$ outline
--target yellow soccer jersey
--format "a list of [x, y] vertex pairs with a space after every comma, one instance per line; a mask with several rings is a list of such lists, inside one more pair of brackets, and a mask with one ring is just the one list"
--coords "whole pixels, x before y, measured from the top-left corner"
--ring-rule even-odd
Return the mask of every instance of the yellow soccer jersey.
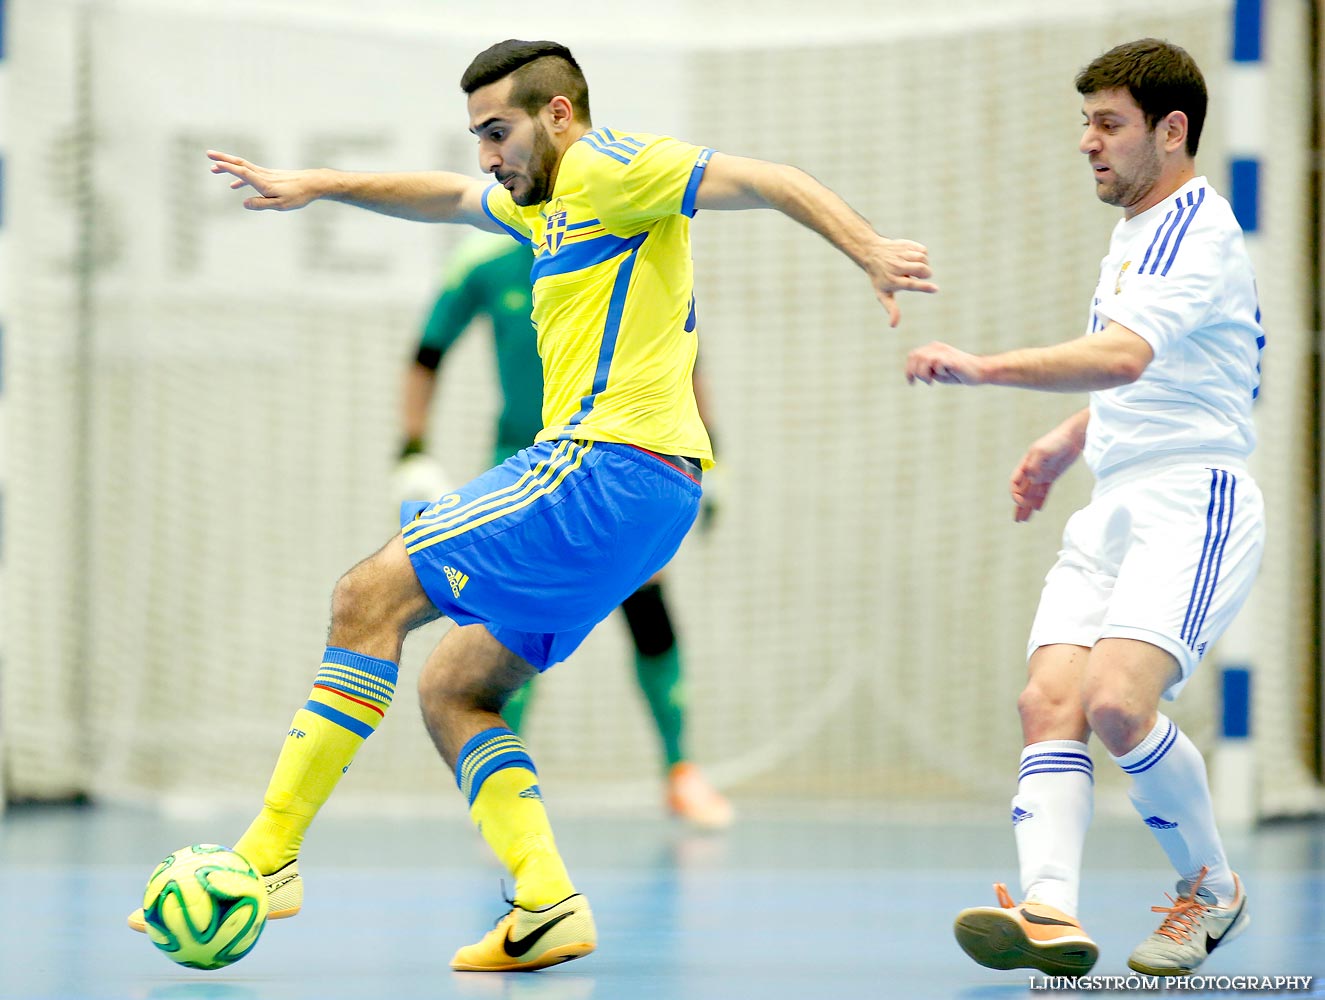
[[518, 207], [503, 186], [493, 183], [484, 193], [484, 210], [516, 239], [533, 246], [534, 319], [544, 374], [543, 425], [537, 440], [578, 439], [625, 443], [657, 452], [699, 458], [706, 468], [712, 464], [711, 446], [694, 399], [692, 373], [697, 349], [689, 226], [697, 189], [712, 151], [666, 137], [598, 128], [571, 145], [561, 160], [555, 187], [548, 200], [537, 206]]

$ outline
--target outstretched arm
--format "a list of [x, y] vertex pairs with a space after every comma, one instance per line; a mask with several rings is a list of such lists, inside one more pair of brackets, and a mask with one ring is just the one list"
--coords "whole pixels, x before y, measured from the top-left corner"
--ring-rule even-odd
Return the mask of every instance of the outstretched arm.
[[1078, 412], [1032, 444], [1013, 472], [1009, 485], [1015, 508], [1014, 520], [1019, 523], [1028, 520], [1034, 511], [1042, 509], [1051, 486], [1076, 459], [1084, 447], [1090, 411], [1086, 408]]
[[482, 195], [488, 184], [474, 178], [447, 172], [371, 173], [344, 172], [326, 168], [291, 170], [266, 168], [227, 153], [209, 150], [213, 173], [232, 175], [231, 188], [251, 187], [256, 193], [242, 204], [250, 210], [288, 211], [301, 208], [317, 199], [336, 201], [384, 214], [413, 221], [468, 224], [494, 233], [503, 231], [483, 210]]
[[1137, 381], [1153, 359], [1154, 351], [1145, 339], [1116, 322], [1110, 322], [1103, 331], [1049, 347], [1020, 349], [992, 355], [973, 355], [938, 341], [916, 349], [908, 355], [906, 374], [908, 382], [972, 385], [991, 384], [1063, 392], [1079, 392], [1112, 388]]
[[806, 173], [788, 165], [717, 153], [708, 162], [696, 193], [696, 208], [712, 210], [775, 209], [822, 235], [866, 272], [878, 298], [888, 311], [891, 325], [896, 326], [901, 316], [893, 293], [897, 291], [937, 292], [939, 287], [928, 279], [932, 276], [925, 246], [911, 241], [888, 239], [880, 235], [838, 195]]

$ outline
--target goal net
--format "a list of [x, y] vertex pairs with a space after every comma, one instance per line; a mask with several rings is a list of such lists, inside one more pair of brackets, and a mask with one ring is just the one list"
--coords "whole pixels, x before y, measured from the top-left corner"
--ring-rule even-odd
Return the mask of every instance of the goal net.
[[[206, 166], [202, 150], [219, 147], [271, 165], [476, 171], [457, 80], [474, 51], [522, 27], [495, 19], [456, 31], [404, 3], [317, 17], [290, 3], [277, 8], [48, 1], [12, 4], [9, 164], [12, 247], [7, 355], [3, 723], [11, 795], [256, 801], [323, 649], [331, 584], [395, 530], [389, 478], [398, 443], [398, 383], [445, 260], [461, 234], [322, 204], [294, 216], [248, 213]], [[1108, 46], [1150, 33], [1183, 43], [1207, 71], [1213, 102], [1199, 165], [1217, 187], [1227, 190], [1221, 83], [1229, 43], [1228, 4], [1198, 0], [1163, 5], [947, 4], [943, 16], [863, 3], [762, 4], [759, 29], [701, 21], [701, 4], [680, 5], [685, 31], [652, 40], [572, 20], [561, 33], [587, 69], [597, 123], [668, 133], [731, 152], [796, 163], [839, 191], [883, 232], [927, 243], [943, 294], [902, 298], [903, 326], [891, 331], [863, 276], [822, 241], [772, 213], [700, 214], [693, 223], [702, 357], [717, 420], [721, 514], [711, 533], [691, 535], [666, 580], [685, 655], [689, 750], [722, 786], [747, 799], [986, 807], [1011, 795], [1020, 738], [1014, 702], [1024, 677], [1024, 638], [1065, 518], [1090, 492], [1086, 470], [1073, 470], [1029, 526], [1013, 526], [1005, 480], [1029, 442], [1081, 405], [1080, 398], [1030, 392], [907, 388], [900, 372], [910, 346], [939, 338], [982, 353], [1078, 335], [1116, 211], [1095, 201], [1080, 153], [1075, 71]], [[1255, 469], [1269, 505], [1270, 544], [1252, 605], [1258, 813], [1278, 816], [1317, 808], [1313, 745], [1312, 469], [1306, 103], [1282, 100], [1266, 111], [1276, 144], [1264, 201], [1258, 278], [1269, 336]], [[564, 800], [631, 807], [655, 801], [660, 754], [631, 670], [626, 627], [614, 617], [540, 684], [525, 731], [546, 785]], [[412, 681], [442, 622], [408, 640], [396, 707], [360, 755], [337, 800], [426, 809], [455, 798], [417, 718]], [[447, 358], [434, 422], [437, 453], [456, 474], [483, 470], [496, 405], [490, 348], [477, 332]], [[1304, 93], [1308, 76], [1303, 26], [1283, 16], [1268, 22], [1272, 93]], [[1216, 736], [1217, 649], [1172, 712], [1206, 750]], [[1101, 767], [1101, 788], [1115, 794], [1122, 785]]]

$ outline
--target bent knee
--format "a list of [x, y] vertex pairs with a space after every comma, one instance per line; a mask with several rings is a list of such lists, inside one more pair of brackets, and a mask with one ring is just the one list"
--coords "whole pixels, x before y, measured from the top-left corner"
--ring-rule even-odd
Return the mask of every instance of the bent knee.
[[1024, 734], [1030, 742], [1056, 738], [1066, 738], [1068, 734], [1078, 735], [1086, 726], [1080, 693], [1075, 687], [1063, 684], [1046, 683], [1033, 677], [1018, 697], [1017, 706]]
[[1086, 717], [1091, 728], [1114, 754], [1123, 753], [1139, 743], [1151, 726], [1154, 710], [1152, 706], [1144, 705], [1120, 692], [1108, 690], [1099, 690], [1088, 693], [1085, 705]]
[[422, 589], [399, 539], [357, 564], [337, 581], [332, 594], [332, 631], [369, 634], [380, 631], [403, 632], [435, 619], [439, 613]]
[[378, 597], [366, 573], [361, 572], [361, 564], [346, 572], [337, 582], [332, 593], [332, 616], [333, 626], [356, 628], [371, 619]]
[[1023, 722], [1052, 718], [1065, 714], [1075, 709], [1079, 711], [1079, 697], [1075, 691], [1070, 691], [1061, 685], [1046, 684], [1036, 679], [1031, 679], [1018, 697], [1017, 708]]

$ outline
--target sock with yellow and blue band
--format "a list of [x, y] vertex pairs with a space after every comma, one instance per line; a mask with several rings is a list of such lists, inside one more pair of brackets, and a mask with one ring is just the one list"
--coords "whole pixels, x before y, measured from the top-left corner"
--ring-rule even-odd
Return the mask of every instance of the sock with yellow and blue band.
[[307, 703], [296, 712], [265, 795], [263, 809], [234, 848], [263, 874], [274, 872], [296, 858], [309, 825], [351, 763], [360, 745], [374, 730], [391, 704], [398, 675], [397, 664], [339, 647], [327, 647]]
[[456, 760], [456, 782], [469, 805], [471, 817], [481, 835], [515, 878], [515, 902], [524, 909], [535, 910], [558, 903], [575, 892], [554, 840], [532, 759], [521, 740], [509, 729], [496, 727], [478, 733], [465, 744]]

